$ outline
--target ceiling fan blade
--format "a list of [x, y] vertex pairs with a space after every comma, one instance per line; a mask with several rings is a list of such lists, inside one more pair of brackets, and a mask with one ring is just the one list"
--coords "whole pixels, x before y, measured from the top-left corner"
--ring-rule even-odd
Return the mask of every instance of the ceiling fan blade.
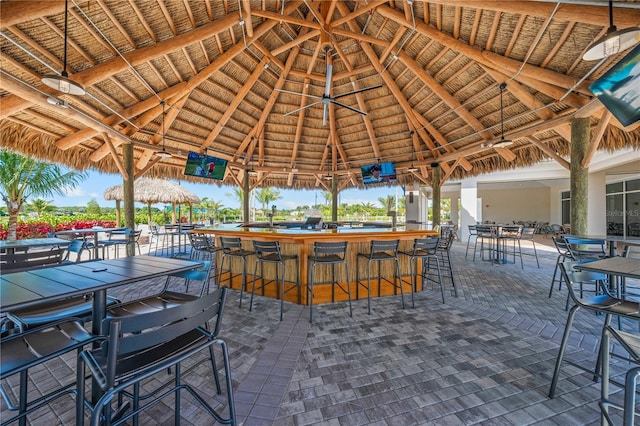
[[323, 101], [317, 101], [300, 108], [298, 108], [292, 111], [286, 113], [282, 116], [288, 116], [300, 111], [311, 107], [322, 102]]
[[328, 63], [327, 68], [326, 78], [325, 87], [325, 97], [329, 97], [331, 85], [332, 73], [332, 65]]
[[382, 87], [382, 83], [378, 85], [360, 89], [342, 94], [332, 97], [332, 99], [336, 99], [347, 96], [367, 91], [375, 89], [380, 88]]
[[290, 91], [281, 89], [275, 89], [275, 91], [289, 94], [303, 96], [317, 99], [321, 99], [322, 97], [314, 95], [297, 92]]
[[323, 110], [323, 126], [325, 126], [327, 122], [328, 104], [329, 103], [324, 103]]
[[350, 106], [334, 100], [330, 98], [330, 102], [334, 104], [358, 113], [366, 116], [367, 114], [366, 112], [359, 110]]

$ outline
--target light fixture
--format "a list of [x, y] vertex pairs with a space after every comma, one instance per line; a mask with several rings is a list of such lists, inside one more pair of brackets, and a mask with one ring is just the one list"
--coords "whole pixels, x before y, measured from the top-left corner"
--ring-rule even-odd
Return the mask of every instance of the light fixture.
[[329, 181], [331, 181], [333, 179], [333, 175], [329, 174], [327, 174], [323, 176], [323, 179]]
[[60, 75], [47, 75], [43, 77], [41, 81], [47, 86], [66, 94], [75, 95], [85, 95], [86, 92], [82, 86], [68, 78], [68, 74], [66, 70], [67, 66], [67, 42], [68, 20], [68, 2], [65, 0], [64, 36], [63, 70]]
[[602, 59], [616, 54], [633, 46], [640, 41], [640, 26], [632, 27], [618, 30], [613, 21], [613, 1], [609, 0], [609, 17], [610, 25], [605, 35], [589, 46], [583, 57], [585, 61]]
[[162, 106], [162, 150], [155, 153], [158, 157], [165, 159], [165, 158], [169, 158], [173, 155], [170, 152], [166, 151], [165, 144], [165, 103], [163, 99], [160, 103]]
[[65, 101], [52, 96], [50, 96], [47, 98], [47, 102], [52, 105], [59, 106], [63, 108], [68, 108], [68, 103]]
[[248, 170], [248, 175], [251, 176], [257, 176], [258, 174], [258, 172], [252, 168], [253, 169]]
[[499, 87], [500, 89], [500, 107], [501, 129], [501, 140], [494, 144], [489, 146], [502, 148], [507, 147], [513, 144], [513, 141], [504, 138], [504, 129], [503, 106], [503, 94], [504, 90], [508, 85], [505, 83], [501, 83]]

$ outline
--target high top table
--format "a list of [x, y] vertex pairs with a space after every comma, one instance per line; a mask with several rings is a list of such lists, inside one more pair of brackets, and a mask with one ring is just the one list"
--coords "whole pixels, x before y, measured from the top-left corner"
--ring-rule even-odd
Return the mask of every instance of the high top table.
[[106, 295], [107, 289], [135, 282], [141, 280], [159, 277], [200, 267], [203, 263], [177, 259], [172, 259], [147, 256], [135, 256], [118, 259], [91, 261], [0, 275], [0, 313], [37, 305], [38, 303], [61, 300], [71, 297], [93, 294], [92, 333], [101, 334], [100, 325], [106, 314]]
[[99, 244], [98, 234], [102, 232], [108, 233], [113, 231], [126, 229], [121, 227], [119, 228], [110, 228], [94, 227], [96, 228], [91, 228], [68, 230], [58, 231], [54, 234], [57, 236], [62, 235], [81, 236], [83, 240], [83, 244], [86, 248], [87, 239], [90, 235], [88, 234], [93, 234], [94, 254], [94, 259], [98, 259], [98, 242]]
[[44, 238], [33, 238], [10, 241], [4, 240], [0, 240], [0, 251], [5, 250], [9, 254], [14, 253], [16, 249], [21, 250], [27, 250], [33, 248], [37, 248], [53, 246], [65, 246], [71, 243], [70, 241], [64, 239], [52, 237], [48, 237]]

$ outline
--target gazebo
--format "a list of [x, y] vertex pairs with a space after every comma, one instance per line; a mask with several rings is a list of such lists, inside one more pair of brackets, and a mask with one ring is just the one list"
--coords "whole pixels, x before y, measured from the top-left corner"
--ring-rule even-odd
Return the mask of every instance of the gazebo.
[[[148, 223], [151, 224], [151, 204], [156, 203], [171, 203], [172, 207], [172, 222], [175, 222], [175, 204], [188, 204], [190, 207], [190, 222], [192, 214], [192, 205], [200, 202], [200, 198], [183, 187], [165, 179], [143, 178], [137, 179], [134, 183], [134, 201], [146, 203], [148, 212]], [[104, 200], [116, 200], [117, 216], [116, 221], [120, 224], [120, 201], [124, 200], [124, 190], [123, 185], [118, 185], [107, 188], [104, 193]]]

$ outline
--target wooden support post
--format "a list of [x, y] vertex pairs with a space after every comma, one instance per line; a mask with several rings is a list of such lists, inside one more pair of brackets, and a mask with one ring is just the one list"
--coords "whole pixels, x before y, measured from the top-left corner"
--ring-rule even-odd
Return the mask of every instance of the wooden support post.
[[439, 163], [431, 163], [432, 175], [432, 187], [433, 193], [432, 210], [433, 218], [432, 225], [440, 225], [440, 213], [441, 191], [441, 169]]
[[121, 221], [121, 200], [115, 200], [116, 202], [116, 227], [120, 227]]
[[[123, 157], [123, 163], [124, 167], [127, 172], [128, 178], [123, 179], [124, 203], [124, 208], [125, 226], [134, 231], [135, 227], [134, 189], [134, 181], [133, 177], [135, 173], [134, 166], [134, 153], [133, 144], [129, 143], [124, 144], [122, 149]], [[131, 239], [130, 242], [126, 247], [127, 256], [131, 256], [135, 255], [135, 245]]]
[[330, 219], [334, 222], [337, 222], [338, 218], [338, 175], [334, 175], [332, 179], [331, 191], [332, 195], [332, 219]]
[[582, 164], [590, 144], [590, 118], [578, 118], [571, 121], [571, 150], [570, 183], [571, 199], [570, 208], [571, 233], [580, 236], [586, 236], [588, 233], [588, 167], [583, 167]]
[[249, 171], [245, 169], [244, 171], [243, 186], [243, 197], [242, 201], [243, 213], [243, 222], [250, 222], [249, 210], [250, 192]]

